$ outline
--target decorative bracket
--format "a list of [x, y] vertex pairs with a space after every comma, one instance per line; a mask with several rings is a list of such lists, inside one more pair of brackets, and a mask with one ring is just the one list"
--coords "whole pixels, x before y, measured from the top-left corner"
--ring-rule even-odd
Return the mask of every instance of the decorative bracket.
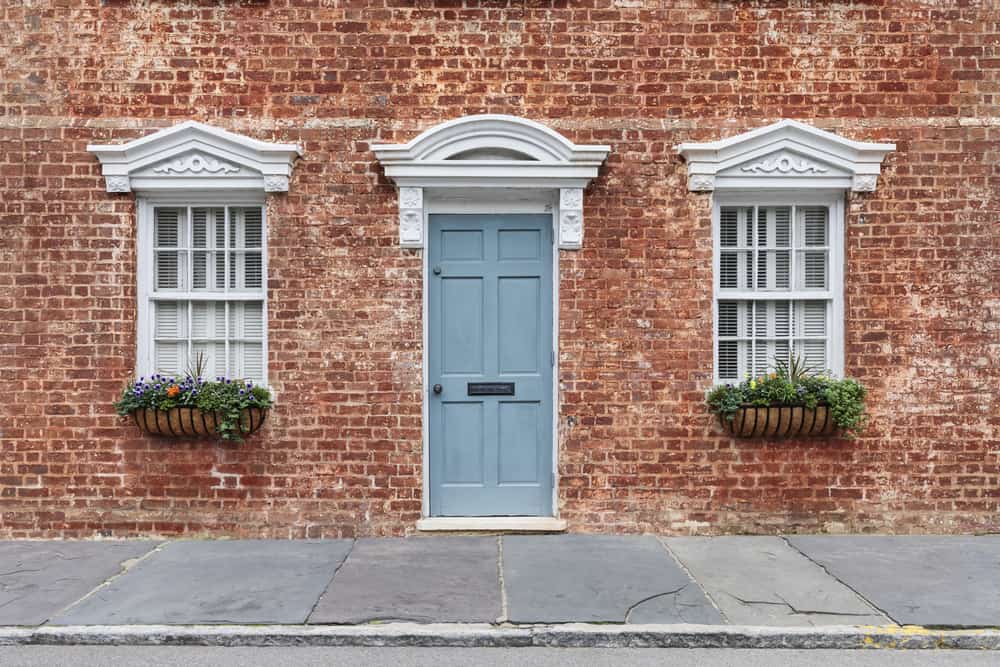
[[422, 248], [424, 243], [423, 234], [423, 189], [418, 187], [399, 187], [399, 196], [400, 246], [408, 248]]
[[583, 188], [561, 188], [560, 193], [559, 220], [559, 248], [564, 249], [578, 249], [582, 247], [583, 235]]

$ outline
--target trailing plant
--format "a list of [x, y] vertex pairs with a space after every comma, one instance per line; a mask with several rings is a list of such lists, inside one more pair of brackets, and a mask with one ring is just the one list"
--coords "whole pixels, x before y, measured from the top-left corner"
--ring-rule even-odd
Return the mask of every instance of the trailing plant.
[[119, 415], [126, 416], [140, 409], [167, 410], [180, 407], [193, 408], [216, 414], [218, 419], [218, 433], [221, 438], [227, 440], [241, 441], [243, 434], [240, 427], [240, 416], [244, 410], [253, 407], [265, 409], [273, 405], [271, 393], [267, 388], [246, 380], [218, 377], [213, 381], [205, 381], [198, 372], [204, 367], [199, 363], [196, 369], [191, 369], [181, 378], [156, 373], [148, 378], [141, 377], [128, 383], [114, 406]]
[[833, 421], [843, 432], [845, 437], [852, 438], [862, 431], [868, 420], [864, 402], [867, 390], [854, 379], [836, 379], [807, 367], [800, 359], [794, 358], [789, 362], [775, 364], [776, 372], [753, 378], [749, 377], [739, 384], [728, 384], [715, 387], [708, 392], [706, 400], [709, 409], [727, 422], [731, 422], [742, 407], [804, 406], [813, 410], [819, 405], [828, 406]]

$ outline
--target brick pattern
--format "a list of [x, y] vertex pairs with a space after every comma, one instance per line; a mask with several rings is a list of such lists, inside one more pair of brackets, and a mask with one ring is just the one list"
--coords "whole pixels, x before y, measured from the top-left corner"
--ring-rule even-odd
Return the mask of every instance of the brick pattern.
[[[0, 10], [0, 184], [0, 537], [170, 534], [299, 537], [402, 534], [413, 530], [421, 505], [421, 254], [398, 248], [395, 192], [367, 150], [371, 141], [404, 141], [436, 122], [468, 113], [510, 113], [546, 122], [579, 143], [611, 143], [614, 152], [587, 194], [584, 249], [560, 254], [560, 511], [575, 531], [699, 533], [805, 531], [951, 532], [1000, 529], [999, 365], [1000, 127], [1000, 24], [987, 3], [642, 2], [368, 2], [91, 2], [9, 4]], [[712, 364], [710, 198], [685, 191], [685, 167], [671, 146], [735, 134], [782, 117], [802, 119], [853, 138], [898, 143], [874, 195], [851, 195], [847, 223], [846, 370], [870, 386], [873, 423], [858, 441], [768, 443], [725, 439], [702, 406]], [[280, 403], [261, 434], [238, 446], [144, 438], [109, 407], [135, 360], [135, 216], [132, 196], [107, 194], [86, 143], [128, 140], [189, 117], [269, 140], [300, 142], [305, 149], [288, 194], [269, 198], [270, 375]]]

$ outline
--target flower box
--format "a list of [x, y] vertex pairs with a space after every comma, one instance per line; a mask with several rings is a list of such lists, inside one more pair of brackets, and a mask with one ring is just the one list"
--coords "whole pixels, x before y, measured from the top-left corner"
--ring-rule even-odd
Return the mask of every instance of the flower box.
[[[153, 435], [171, 437], [220, 437], [219, 426], [222, 419], [219, 414], [190, 407], [174, 407], [166, 410], [147, 408], [138, 408], [130, 412], [136, 424], [143, 432]], [[249, 407], [242, 410], [238, 422], [239, 433], [243, 436], [248, 436], [260, 429], [266, 419], [268, 412], [268, 408]]]
[[720, 417], [723, 427], [733, 436], [746, 438], [759, 437], [782, 438], [828, 436], [833, 435], [839, 430], [832, 417], [832, 413], [827, 405], [820, 404], [812, 408], [802, 405], [778, 405], [761, 407], [743, 404], [735, 413], [731, 421]]
[[153, 435], [171, 437], [215, 437], [226, 440], [239, 441], [261, 428], [273, 403], [272, 395], [267, 388], [244, 379], [230, 379], [220, 376], [214, 381], [207, 381], [201, 377], [199, 358], [198, 367], [182, 378], [157, 374], [128, 382], [114, 406], [119, 415], [131, 418], [143, 432]]

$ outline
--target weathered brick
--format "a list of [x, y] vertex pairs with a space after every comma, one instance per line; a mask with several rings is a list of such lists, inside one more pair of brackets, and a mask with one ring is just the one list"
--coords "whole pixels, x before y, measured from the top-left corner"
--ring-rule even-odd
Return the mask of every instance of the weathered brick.
[[[290, 538], [402, 534], [413, 530], [421, 508], [421, 256], [397, 247], [396, 193], [368, 149], [373, 142], [404, 142], [437, 122], [470, 113], [508, 113], [544, 122], [579, 143], [608, 143], [613, 153], [587, 194], [585, 246], [560, 255], [560, 512], [576, 531], [705, 533], [822, 531], [951, 532], [1000, 529], [999, 330], [1000, 60], [995, 13], [982, 3], [758, 2], [568, 2], [316, 3], [128, 3], [68, 0], [0, 9], [3, 73], [0, 84], [0, 537], [199, 534]], [[676, 143], [718, 139], [783, 117], [797, 118], [856, 139], [896, 142], [875, 194], [850, 196], [846, 240], [846, 367], [871, 388], [872, 425], [856, 442], [756, 442], [725, 439], [701, 404], [712, 375], [710, 199], [687, 192]], [[265, 140], [297, 142], [305, 148], [289, 193], [269, 199], [269, 369], [280, 402], [261, 434], [238, 446], [146, 439], [109, 407], [135, 356], [135, 214], [133, 197], [108, 194], [86, 143], [124, 142], [191, 117]]]

